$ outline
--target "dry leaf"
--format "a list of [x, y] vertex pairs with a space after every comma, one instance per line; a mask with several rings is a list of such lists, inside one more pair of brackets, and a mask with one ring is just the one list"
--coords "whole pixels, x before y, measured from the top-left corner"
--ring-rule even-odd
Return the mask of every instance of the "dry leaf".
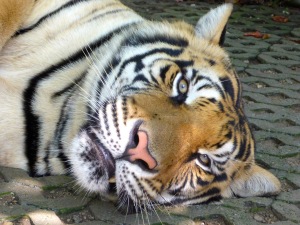
[[250, 32], [244, 33], [244, 36], [251, 36], [257, 38], [262, 38], [263, 36], [263, 34], [261, 32], [257, 31], [253, 32]]
[[284, 23], [288, 22], [288, 18], [283, 16], [272, 16], [272, 20], [276, 22]]

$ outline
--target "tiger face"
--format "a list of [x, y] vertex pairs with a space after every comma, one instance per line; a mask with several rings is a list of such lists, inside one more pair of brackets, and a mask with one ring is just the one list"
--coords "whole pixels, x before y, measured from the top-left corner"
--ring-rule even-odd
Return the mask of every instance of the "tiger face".
[[93, 87], [88, 90], [88, 118], [74, 139], [70, 151], [70, 159], [72, 171], [80, 184], [91, 191], [98, 192], [107, 197], [117, 199], [120, 208], [127, 212], [135, 209], [138, 204], [158, 203], [167, 205], [186, 204], [195, 204], [232, 196], [254, 196], [279, 193], [280, 183], [273, 175], [255, 164], [254, 157], [255, 144], [247, 120], [244, 115], [241, 100], [241, 88], [235, 72], [231, 66], [227, 53], [218, 45], [223, 41], [224, 28], [232, 9], [231, 5], [225, 4], [210, 12], [200, 19], [195, 28], [183, 23], [169, 23], [145, 22], [134, 25], [120, 36], [115, 37], [105, 46], [95, 52], [94, 64], [89, 73], [90, 80], [82, 87]]

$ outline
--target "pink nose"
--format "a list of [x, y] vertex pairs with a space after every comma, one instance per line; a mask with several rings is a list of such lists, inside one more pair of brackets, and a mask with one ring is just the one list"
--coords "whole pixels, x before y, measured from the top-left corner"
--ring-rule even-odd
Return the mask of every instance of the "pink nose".
[[135, 161], [140, 160], [147, 164], [149, 169], [154, 169], [157, 165], [157, 163], [154, 157], [151, 156], [148, 149], [148, 137], [146, 132], [142, 131], [138, 131], [137, 133], [138, 137], [138, 141], [137, 146], [128, 150], [129, 160], [130, 162], [134, 162]]

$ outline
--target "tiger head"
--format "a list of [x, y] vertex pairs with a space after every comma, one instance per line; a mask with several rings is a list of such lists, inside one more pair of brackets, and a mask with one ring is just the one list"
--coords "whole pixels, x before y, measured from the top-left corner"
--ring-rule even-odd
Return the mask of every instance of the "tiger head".
[[109, 44], [95, 52], [96, 57], [94, 68], [90, 70], [91, 78], [88, 85], [90, 93], [88, 122], [82, 128], [73, 142], [71, 153], [72, 170], [81, 185], [91, 191], [98, 192], [107, 197], [112, 192], [116, 192], [120, 208], [125, 207], [124, 211], [131, 211], [127, 207], [133, 205], [133, 209], [139, 204], [146, 205], [150, 202], [167, 205], [185, 204], [195, 204], [232, 196], [256, 196], [279, 193], [281, 183], [269, 172], [255, 164], [254, 155], [255, 143], [242, 107], [240, 83], [226, 53], [220, 46], [224, 38], [224, 30], [233, 5], [225, 4], [208, 13], [199, 20], [195, 28], [182, 22], [169, 23], [165, 22], [151, 22], [147, 21], [137, 24], [113, 38]]

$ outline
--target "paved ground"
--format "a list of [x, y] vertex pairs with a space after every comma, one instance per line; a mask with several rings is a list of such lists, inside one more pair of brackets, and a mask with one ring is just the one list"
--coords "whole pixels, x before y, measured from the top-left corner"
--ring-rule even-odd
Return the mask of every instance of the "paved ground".
[[[300, 45], [295, 42], [300, 40], [300, 10], [289, 8], [272, 8], [260, 6], [245, 6], [236, 8], [229, 25], [226, 48], [229, 51], [243, 83], [246, 112], [252, 125], [257, 142], [257, 161], [275, 174], [281, 179], [283, 186], [282, 192], [279, 196], [270, 198], [254, 198], [225, 200], [218, 204], [203, 205], [186, 208], [179, 208], [148, 215], [131, 215], [126, 217], [118, 213], [111, 203], [102, 201], [92, 196], [85, 195], [74, 183], [71, 178], [63, 176], [32, 179], [25, 172], [14, 169], [0, 168], [0, 219], [5, 225], [12, 224], [38, 225], [51, 224], [116, 224], [120, 225], [143, 224], [222, 225], [243, 225], [268, 224], [285, 225], [300, 224], [300, 78]], [[146, 17], [154, 19], [169, 19], [180, 18], [195, 24], [199, 15], [207, 11], [212, 5], [195, 1], [186, 1], [178, 3], [173, 0], [126, 0], [127, 4], [141, 13]], [[244, 37], [243, 33], [257, 30], [270, 35], [269, 39], [258, 39], [251, 37]], [[289, 18], [289, 23], [276, 23], [271, 19], [272, 14], [285, 16]]]

